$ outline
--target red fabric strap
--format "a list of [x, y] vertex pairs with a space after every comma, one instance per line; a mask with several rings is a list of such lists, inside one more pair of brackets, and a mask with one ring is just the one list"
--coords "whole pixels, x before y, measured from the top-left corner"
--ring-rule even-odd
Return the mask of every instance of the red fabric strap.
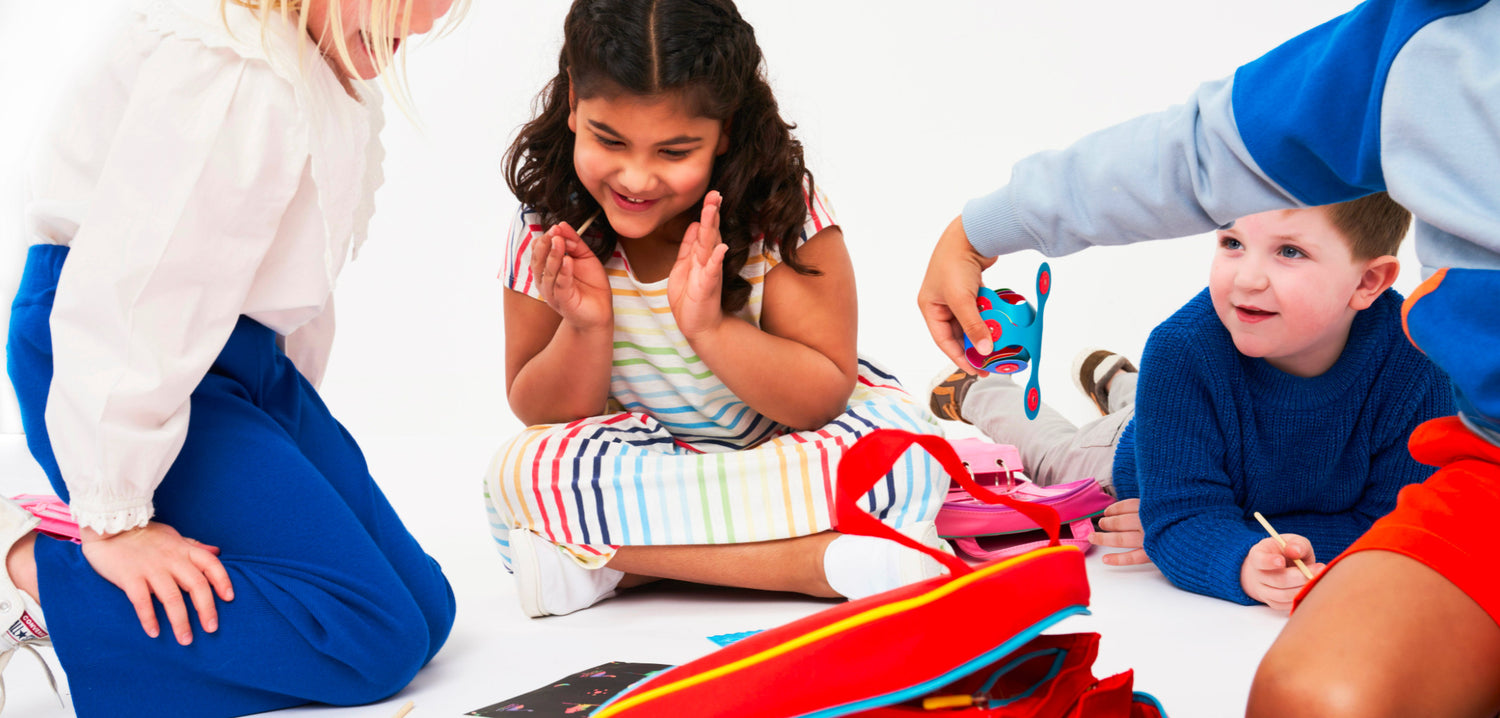
[[857, 501], [881, 479], [907, 450], [916, 444], [933, 456], [955, 480], [974, 497], [988, 503], [1005, 505], [1025, 515], [1038, 524], [1047, 534], [1050, 546], [1059, 546], [1059, 516], [1053, 508], [1016, 500], [994, 493], [975, 482], [951, 445], [939, 436], [883, 428], [866, 436], [847, 450], [839, 462], [835, 514], [835, 529], [842, 533], [881, 537], [924, 552], [948, 567], [953, 577], [968, 574], [973, 570], [961, 559], [920, 543], [894, 530], [859, 507]]

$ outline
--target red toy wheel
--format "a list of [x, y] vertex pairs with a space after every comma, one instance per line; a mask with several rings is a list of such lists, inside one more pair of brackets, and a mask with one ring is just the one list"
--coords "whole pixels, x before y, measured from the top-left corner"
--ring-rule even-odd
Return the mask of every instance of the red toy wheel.
[[1004, 332], [1003, 327], [996, 320], [988, 319], [985, 323], [989, 331], [992, 342], [998, 341]]
[[1019, 360], [1023, 362], [1029, 358], [1022, 347], [1018, 345], [1010, 345], [999, 348], [989, 356], [989, 360], [996, 361], [1019, 356]]
[[1029, 411], [1035, 413], [1039, 408], [1040, 401], [1039, 398], [1039, 390], [1034, 387], [1028, 390], [1026, 396], [1026, 406]]
[[999, 362], [989, 369], [990, 371], [1001, 374], [1012, 374], [1020, 371], [1027, 366], [1025, 362], [1010, 360], [1005, 360]]
[[1038, 287], [1041, 294], [1045, 296], [1050, 293], [1050, 270], [1039, 273], [1038, 279]]

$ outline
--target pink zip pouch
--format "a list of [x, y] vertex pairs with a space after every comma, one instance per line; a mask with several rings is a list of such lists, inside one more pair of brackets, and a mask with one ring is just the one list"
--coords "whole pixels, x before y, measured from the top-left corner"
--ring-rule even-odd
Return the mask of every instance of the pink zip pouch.
[[11, 498], [24, 508], [40, 519], [40, 523], [35, 530], [39, 532], [53, 537], [80, 543], [80, 531], [71, 514], [69, 507], [56, 496], [23, 494]]
[[[1092, 518], [1102, 513], [1115, 500], [1091, 477], [1047, 487], [1038, 486], [1022, 475], [1022, 467], [1018, 450], [1012, 446], [992, 443], [979, 439], [963, 439], [951, 442], [978, 484], [1010, 498], [1048, 506], [1057, 511], [1062, 521], [1061, 541], [1086, 551], [1090, 549], [1089, 535], [1093, 533]], [[977, 499], [961, 486], [950, 485], [949, 492], [936, 520], [937, 531], [944, 538], [952, 539], [956, 547], [968, 557], [986, 561], [1027, 553], [1048, 541], [1024, 515], [1003, 505], [986, 503]]]

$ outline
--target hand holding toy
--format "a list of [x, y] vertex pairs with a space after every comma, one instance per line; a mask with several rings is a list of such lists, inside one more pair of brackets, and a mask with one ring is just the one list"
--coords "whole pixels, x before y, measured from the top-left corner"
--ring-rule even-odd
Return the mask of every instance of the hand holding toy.
[[1031, 365], [1032, 369], [1024, 396], [1024, 405], [1028, 419], [1035, 419], [1041, 404], [1038, 379], [1045, 305], [1050, 292], [1051, 279], [1050, 266], [1045, 262], [1038, 268], [1037, 281], [1038, 306], [1034, 309], [1021, 294], [1004, 288], [997, 290], [981, 287], [975, 303], [990, 333], [995, 350], [987, 355], [980, 355], [966, 336], [964, 340], [965, 355], [974, 367], [981, 370], [1005, 374], [1015, 373]]

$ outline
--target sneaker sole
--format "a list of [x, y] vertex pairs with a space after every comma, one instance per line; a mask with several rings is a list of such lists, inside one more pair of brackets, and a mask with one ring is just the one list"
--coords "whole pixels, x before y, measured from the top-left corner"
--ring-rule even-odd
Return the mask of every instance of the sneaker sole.
[[965, 373], [956, 367], [944, 371], [929, 380], [926, 393], [928, 409], [933, 415], [942, 420], [970, 423], [959, 414], [954, 388], [943, 386], [954, 374]]

